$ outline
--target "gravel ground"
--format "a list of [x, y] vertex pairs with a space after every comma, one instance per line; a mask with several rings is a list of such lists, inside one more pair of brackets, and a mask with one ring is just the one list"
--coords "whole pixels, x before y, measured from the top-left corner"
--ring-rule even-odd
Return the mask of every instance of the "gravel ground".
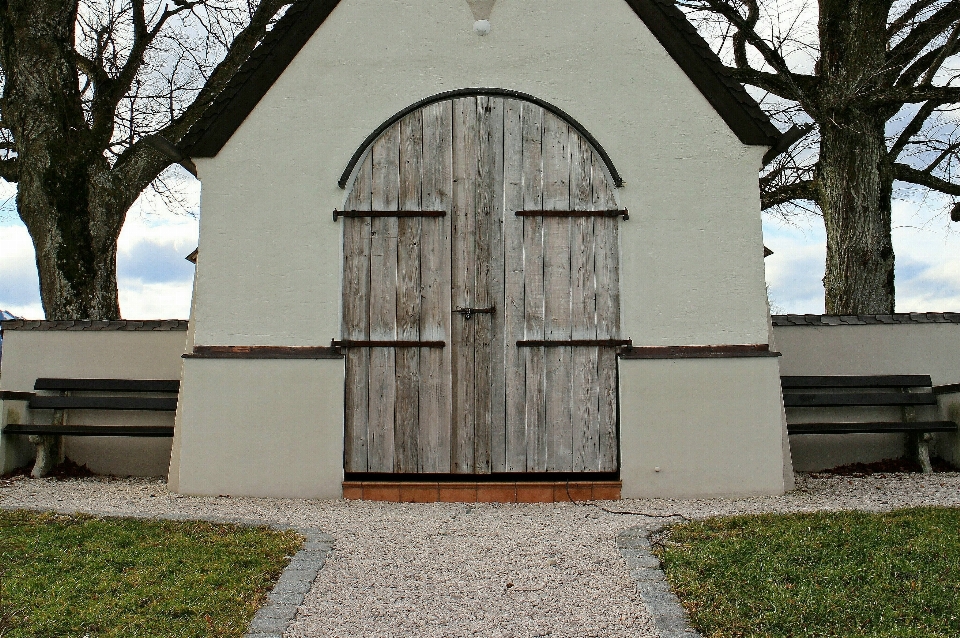
[[616, 547], [616, 535], [623, 529], [658, 520], [634, 514], [611, 514], [600, 509], [661, 515], [680, 514], [693, 519], [723, 514], [851, 509], [884, 510], [917, 505], [960, 505], [960, 473], [895, 474], [849, 477], [799, 475], [797, 491], [781, 497], [692, 500], [626, 500], [593, 505], [395, 504], [366, 502], [184, 497], [169, 493], [161, 481], [146, 479], [33, 480], [21, 477], [0, 482], [0, 507], [139, 516], [253, 519], [321, 530], [335, 536], [336, 545], [285, 637], [484, 637], [657, 636]]

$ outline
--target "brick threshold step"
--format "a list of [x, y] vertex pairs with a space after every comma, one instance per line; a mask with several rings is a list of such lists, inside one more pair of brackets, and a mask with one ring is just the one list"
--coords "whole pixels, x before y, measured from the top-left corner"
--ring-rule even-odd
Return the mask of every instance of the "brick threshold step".
[[543, 503], [600, 500], [620, 500], [622, 481], [596, 481], [488, 482], [476, 483], [460, 482], [358, 481], [343, 481], [343, 498], [353, 500], [424, 503], [445, 502]]

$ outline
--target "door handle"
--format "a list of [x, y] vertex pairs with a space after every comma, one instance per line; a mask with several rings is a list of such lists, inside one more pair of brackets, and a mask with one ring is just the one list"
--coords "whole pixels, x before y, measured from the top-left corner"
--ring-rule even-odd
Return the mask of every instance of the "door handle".
[[470, 320], [474, 314], [495, 314], [495, 305], [490, 307], [482, 308], [465, 308], [459, 307], [452, 312], [454, 312], [463, 315], [465, 319]]

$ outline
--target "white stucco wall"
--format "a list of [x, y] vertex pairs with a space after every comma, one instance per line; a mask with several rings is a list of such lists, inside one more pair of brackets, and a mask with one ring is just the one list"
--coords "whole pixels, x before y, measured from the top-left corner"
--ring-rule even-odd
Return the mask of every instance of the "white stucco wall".
[[764, 147], [744, 147], [623, 0], [498, 0], [492, 15], [493, 32], [482, 38], [472, 30], [473, 16], [464, 0], [343, 0], [216, 157], [197, 160], [204, 196], [200, 240], [203, 262], [198, 271], [197, 344], [324, 345], [339, 333], [340, 226], [331, 219], [332, 210], [343, 205], [344, 192], [336, 183], [354, 151], [378, 125], [408, 105], [439, 92], [468, 87], [491, 87], [518, 90], [551, 102], [581, 122], [604, 146], [626, 182], [619, 194], [632, 219], [622, 225], [623, 331], [639, 345], [765, 343], [767, 338], [757, 172]]

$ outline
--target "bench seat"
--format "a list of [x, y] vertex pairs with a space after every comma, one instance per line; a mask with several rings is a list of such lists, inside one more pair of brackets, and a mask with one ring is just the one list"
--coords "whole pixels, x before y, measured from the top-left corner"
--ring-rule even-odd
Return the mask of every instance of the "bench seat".
[[915, 433], [938, 432], [958, 432], [958, 425], [951, 421], [922, 421], [920, 422], [846, 422], [824, 423], [802, 423], [788, 424], [788, 434], [794, 435], [815, 434], [842, 434], [865, 433]]
[[100, 425], [62, 425], [40, 424], [9, 424], [2, 430], [6, 434], [45, 436], [50, 435], [79, 436], [122, 436], [145, 437], [173, 437], [175, 428], [171, 426]]

